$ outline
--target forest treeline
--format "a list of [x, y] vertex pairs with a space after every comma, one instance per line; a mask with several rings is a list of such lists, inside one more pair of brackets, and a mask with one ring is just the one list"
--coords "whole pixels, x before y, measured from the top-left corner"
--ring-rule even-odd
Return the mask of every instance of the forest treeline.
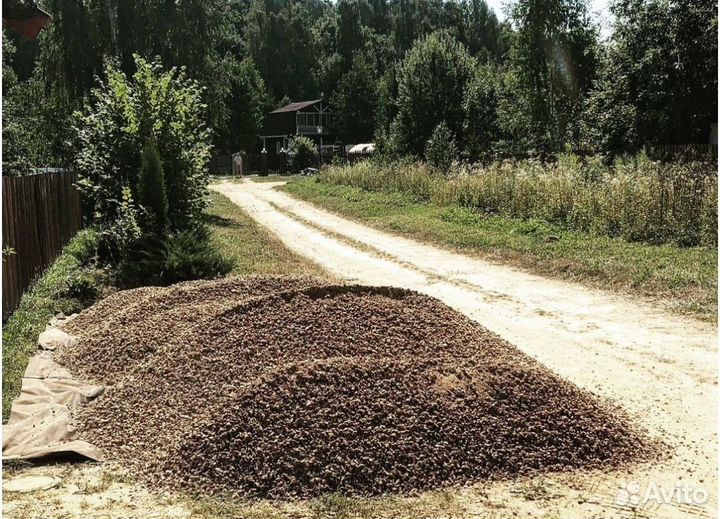
[[255, 148], [264, 113], [289, 101], [322, 98], [329, 102], [338, 119], [344, 142], [376, 142], [389, 153], [422, 156], [434, 134], [450, 141], [458, 155], [473, 159], [512, 155], [539, 155], [567, 151], [613, 154], [635, 152], [648, 145], [707, 143], [711, 124], [717, 119], [717, 2], [705, 0], [616, 0], [611, 3], [612, 31], [604, 38], [586, 0], [516, 0], [508, 3], [503, 23], [483, 0], [72, 0], [46, 0], [40, 4], [53, 16], [51, 24], [36, 41], [24, 41], [5, 29], [3, 37], [3, 161], [6, 166], [61, 165], [72, 160], [74, 114], [87, 104], [108, 63], [130, 77], [135, 71], [136, 55], [172, 67], [184, 67], [187, 76], [201, 84], [216, 154]]

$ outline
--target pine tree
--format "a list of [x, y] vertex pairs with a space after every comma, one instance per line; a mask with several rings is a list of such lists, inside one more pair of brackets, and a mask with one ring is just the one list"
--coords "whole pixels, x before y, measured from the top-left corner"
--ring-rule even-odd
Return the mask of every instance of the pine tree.
[[437, 125], [426, 145], [425, 152], [426, 160], [431, 166], [446, 175], [452, 165], [452, 161], [456, 159], [458, 155], [454, 137], [444, 120], [441, 123]]
[[152, 141], [148, 141], [143, 150], [142, 160], [138, 188], [138, 202], [148, 213], [150, 217], [146, 231], [162, 236], [167, 232], [168, 224], [168, 202], [165, 189], [164, 177], [161, 159], [156, 145]]

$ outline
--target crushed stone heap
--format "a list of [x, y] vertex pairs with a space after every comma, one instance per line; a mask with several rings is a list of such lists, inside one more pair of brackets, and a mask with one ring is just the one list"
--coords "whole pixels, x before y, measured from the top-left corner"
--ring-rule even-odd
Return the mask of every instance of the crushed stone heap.
[[186, 283], [166, 288], [141, 289], [117, 293], [82, 313], [65, 327], [79, 338], [73, 349], [61, 352], [60, 362], [90, 380], [114, 385], [106, 395], [82, 409], [78, 418], [79, 435], [104, 449], [108, 457], [121, 460], [148, 481], [170, 488], [268, 498], [307, 497], [335, 491], [356, 495], [410, 492], [456, 484], [582, 468], [611, 468], [652, 455], [652, 448], [619, 414], [588, 393], [567, 382], [502, 339], [433, 298], [396, 288], [331, 285], [311, 278], [255, 277]]

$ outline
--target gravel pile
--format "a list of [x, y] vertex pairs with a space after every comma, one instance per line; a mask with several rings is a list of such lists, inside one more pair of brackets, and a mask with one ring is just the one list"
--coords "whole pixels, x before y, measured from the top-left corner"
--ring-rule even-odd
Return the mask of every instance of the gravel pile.
[[495, 335], [432, 298], [401, 289], [328, 285], [306, 278], [251, 278], [186, 284], [162, 289], [144, 289], [121, 293], [78, 316], [67, 328], [81, 339], [72, 351], [62, 352], [65, 365], [96, 380], [116, 383], [106, 395], [80, 411], [79, 435], [103, 448], [111, 458], [122, 460], [154, 484], [209, 493], [223, 492], [244, 496], [307, 497], [333, 491], [357, 495], [407, 492], [475, 481], [562, 470], [612, 467], [650, 455], [651, 450], [633, 429], [591, 395], [566, 382]]
[[172, 343], [178, 347], [187, 342], [195, 329], [210, 321], [225, 308], [252, 297], [273, 292], [312, 286], [317, 283], [316, 279], [308, 277], [285, 277], [279, 276], [253, 277], [240, 278], [234, 277], [210, 281], [205, 280], [180, 283], [170, 287], [146, 287], [118, 292], [104, 299], [81, 313], [73, 320], [64, 325], [65, 330], [81, 339], [82, 347], [59, 353], [59, 362], [74, 369], [76, 373], [88, 379], [105, 384], [113, 384], [120, 381], [125, 374], [137, 364], [153, 354], [158, 347]]

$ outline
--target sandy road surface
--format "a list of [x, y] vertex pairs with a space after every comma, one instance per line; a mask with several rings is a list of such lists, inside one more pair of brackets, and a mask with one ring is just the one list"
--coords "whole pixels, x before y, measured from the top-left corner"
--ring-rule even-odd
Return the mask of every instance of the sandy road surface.
[[[289, 249], [308, 257], [338, 277], [363, 284], [402, 286], [434, 296], [494, 331], [565, 378], [624, 408], [626, 412], [653, 436], [668, 444], [666, 459], [651, 466], [636, 467], [631, 473], [589, 474], [544, 479], [536, 499], [505, 484], [482, 490], [485, 497], [494, 491], [503, 504], [503, 516], [513, 509], [522, 514], [575, 517], [581, 516], [664, 517], [716, 517], [717, 497], [717, 329], [713, 326], [669, 314], [656, 307], [613, 294], [562, 281], [548, 279], [381, 232], [317, 208], [273, 189], [279, 184], [246, 182], [213, 184], [210, 188], [224, 194], [260, 223], [275, 232]], [[488, 511], [486, 500], [478, 500], [478, 512], [484, 516]]]

